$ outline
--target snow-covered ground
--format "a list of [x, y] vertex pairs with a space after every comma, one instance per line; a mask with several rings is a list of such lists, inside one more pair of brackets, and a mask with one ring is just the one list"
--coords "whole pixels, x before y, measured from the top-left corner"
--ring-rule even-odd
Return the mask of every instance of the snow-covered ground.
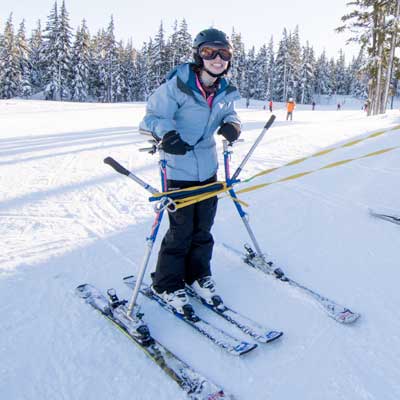
[[[123, 335], [73, 294], [77, 284], [89, 282], [104, 290], [113, 286], [122, 297], [131, 294], [120, 278], [137, 271], [144, 253], [145, 238], [151, 228], [153, 213], [144, 190], [102, 163], [109, 154], [154, 186], [159, 185], [156, 157], [137, 151], [146, 141], [138, 132], [138, 124], [144, 113], [144, 104], [85, 104], [14, 100], [1, 100], [0, 105], [0, 316], [0, 399], [25, 400], [101, 400], [112, 399], [159, 400], [184, 399], [185, 395]], [[243, 400], [384, 400], [398, 400], [400, 396], [400, 313], [399, 268], [400, 226], [369, 216], [368, 208], [399, 211], [400, 149], [314, 173], [299, 179], [276, 184], [241, 196], [249, 205], [250, 221], [262, 247], [289, 276], [361, 313], [361, 319], [349, 327], [336, 323], [298, 293], [246, 266], [222, 246], [223, 241], [238, 248], [249, 239], [230, 200], [222, 198], [213, 231], [216, 243], [213, 264], [214, 277], [225, 302], [263, 324], [284, 331], [282, 339], [240, 358], [228, 355], [154, 304], [141, 298], [142, 308], [153, 335], [195, 368]], [[242, 173], [242, 179], [289, 162], [400, 124], [398, 109], [381, 116], [367, 118], [361, 110], [361, 102], [346, 100], [341, 111], [337, 111], [335, 99], [311, 111], [310, 106], [300, 106], [295, 110], [293, 122], [286, 122], [283, 104], [276, 104], [277, 120]], [[313, 170], [340, 160], [358, 157], [382, 149], [400, 145], [400, 128], [384, 134], [277, 171], [254, 180], [254, 184], [270, 182], [300, 172]], [[235, 147], [231, 166], [239, 164], [269, 116], [260, 103], [252, 102], [247, 110], [241, 101], [239, 111], [244, 124], [243, 141]], [[200, 314], [239, 337], [246, 338], [237, 330], [202, 309]], [[156, 247], [167, 227], [164, 220]], [[155, 262], [155, 251], [146, 279]]]

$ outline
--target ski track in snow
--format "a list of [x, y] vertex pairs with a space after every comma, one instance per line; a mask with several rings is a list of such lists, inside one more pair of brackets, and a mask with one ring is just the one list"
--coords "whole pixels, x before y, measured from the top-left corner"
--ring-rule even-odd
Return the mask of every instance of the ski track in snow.
[[[2, 316], [0, 327], [0, 397], [18, 400], [128, 399], [149, 400], [185, 399], [183, 393], [124, 336], [74, 295], [75, 286], [88, 281], [103, 290], [113, 286], [123, 298], [131, 294], [120, 278], [138, 271], [153, 217], [152, 208], [143, 189], [102, 163], [108, 154], [158, 188], [157, 158], [136, 151], [146, 145], [146, 138], [138, 133], [137, 126], [144, 113], [144, 103], [103, 105], [14, 100], [2, 101], [0, 109], [4, 134], [0, 140], [0, 235], [0, 312]], [[220, 291], [227, 304], [267, 326], [285, 331], [282, 338], [239, 359], [224, 353], [151, 302], [141, 298], [141, 306], [153, 335], [197, 370], [243, 400], [284, 400], [294, 398], [301, 400], [397, 400], [400, 396], [400, 329], [397, 255], [400, 244], [399, 226], [369, 216], [369, 208], [400, 210], [397, 184], [400, 174], [399, 149], [383, 155], [364, 159], [241, 195], [241, 199], [249, 203], [250, 222], [262, 248], [291, 278], [361, 313], [361, 319], [352, 326], [342, 326], [326, 316], [300, 293], [246, 266], [219, 243], [226, 242], [238, 248], [249, 239], [229, 199], [221, 199], [214, 228], [215, 246], [213, 270]], [[242, 179], [260, 172], [399, 124], [398, 110], [383, 116], [366, 118], [356, 100], [352, 110], [349, 99], [344, 110], [335, 113], [335, 102], [314, 112], [301, 105], [295, 110], [293, 123], [285, 121], [284, 105], [277, 105], [277, 120], [242, 172]], [[400, 145], [399, 131], [392, 132], [279, 170], [254, 180], [254, 184], [268, 182], [344, 159], [357, 157], [383, 148]], [[232, 171], [246, 153], [270, 115], [255, 101], [250, 109], [239, 108], [244, 127], [243, 142], [234, 147]], [[250, 339], [218, 317], [194, 304], [200, 316], [222, 327], [238, 338]], [[156, 259], [159, 244], [168, 224], [163, 221], [146, 276], [147, 283]]]

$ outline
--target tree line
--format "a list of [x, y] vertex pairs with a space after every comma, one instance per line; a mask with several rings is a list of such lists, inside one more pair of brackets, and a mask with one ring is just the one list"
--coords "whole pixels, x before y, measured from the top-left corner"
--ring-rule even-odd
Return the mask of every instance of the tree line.
[[[126, 43], [115, 38], [115, 26], [112, 16], [107, 27], [98, 31], [94, 36], [90, 34], [85, 19], [73, 34], [64, 0], [59, 8], [55, 1], [44, 27], [40, 20], [28, 39], [24, 20], [15, 32], [12, 15], [5, 21], [4, 34], [0, 34], [0, 98], [27, 97], [40, 93], [48, 100], [113, 102], [144, 101], [160, 85], [168, 71], [180, 63], [192, 61], [192, 38], [185, 20], [175, 21], [171, 34], [167, 36], [162, 21], [156, 35], [152, 37], [139, 49], [134, 49], [131, 39]], [[298, 26], [292, 31], [284, 30], [276, 47], [272, 36], [269, 42], [257, 50], [253, 47], [246, 51], [241, 34], [233, 30], [230, 35], [234, 50], [234, 58], [230, 73], [232, 81], [238, 88], [242, 96], [249, 99], [284, 101], [291, 97], [300, 103], [310, 103], [322, 95], [351, 95], [366, 99], [371, 88], [371, 57], [365, 46], [361, 46], [359, 55], [346, 64], [344, 52], [340, 50], [337, 58], [328, 58], [325, 52], [317, 56], [310, 43], [301, 44]]]

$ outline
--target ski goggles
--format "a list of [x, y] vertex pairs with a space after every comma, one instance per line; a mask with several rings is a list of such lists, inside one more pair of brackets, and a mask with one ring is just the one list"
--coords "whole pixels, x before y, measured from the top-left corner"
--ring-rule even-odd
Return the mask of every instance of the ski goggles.
[[198, 51], [198, 54], [202, 59], [207, 60], [212, 60], [216, 58], [218, 54], [222, 60], [226, 61], [230, 61], [232, 58], [233, 54], [232, 49], [225, 47], [221, 47], [213, 45], [209, 45], [205, 44], [205, 45], [201, 46]]

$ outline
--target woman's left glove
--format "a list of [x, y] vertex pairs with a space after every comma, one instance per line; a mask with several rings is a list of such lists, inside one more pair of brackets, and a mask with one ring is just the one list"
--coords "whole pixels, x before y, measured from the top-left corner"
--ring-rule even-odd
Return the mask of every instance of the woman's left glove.
[[217, 134], [221, 135], [231, 144], [239, 138], [241, 132], [240, 125], [236, 123], [230, 122], [232, 123], [224, 123], [220, 128], [217, 133]]

